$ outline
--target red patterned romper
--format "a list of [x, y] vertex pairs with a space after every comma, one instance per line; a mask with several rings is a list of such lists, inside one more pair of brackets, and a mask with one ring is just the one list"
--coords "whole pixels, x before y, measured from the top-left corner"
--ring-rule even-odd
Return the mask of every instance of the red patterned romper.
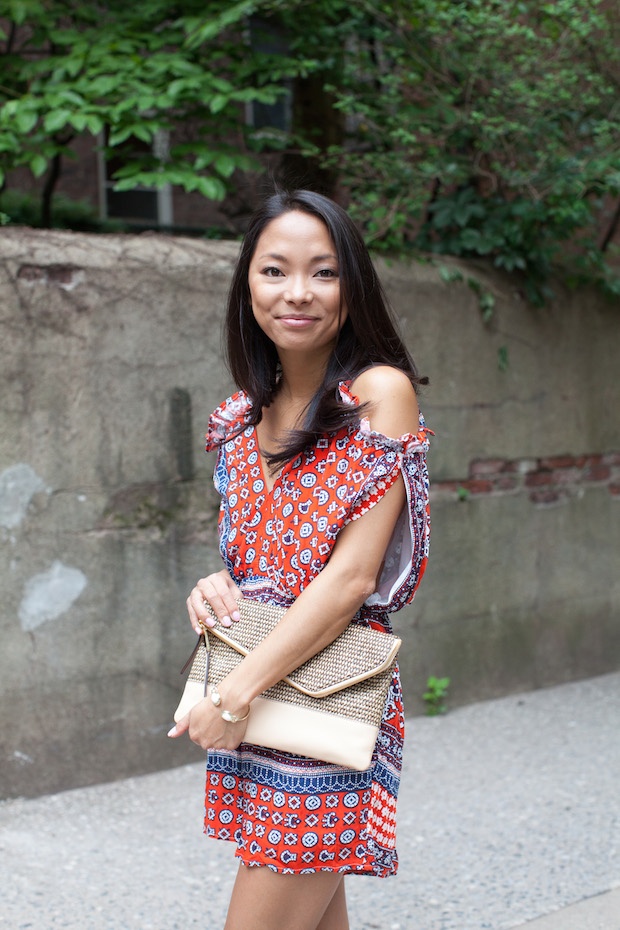
[[[214, 483], [222, 497], [219, 522], [220, 550], [228, 570], [245, 595], [266, 602], [289, 606], [326, 564], [341, 528], [376, 504], [399, 476], [403, 475], [408, 502], [393, 534], [377, 591], [366, 601], [354, 620], [389, 632], [388, 614], [410, 602], [426, 565], [429, 537], [427, 452], [428, 442], [422, 416], [418, 435], [406, 434], [397, 441], [372, 431], [367, 420], [321, 438], [316, 445], [284, 467], [270, 494], [266, 488], [253, 426], [230, 438], [246, 420], [250, 404], [244, 392], [237, 392], [212, 414], [207, 435], [207, 450], [219, 447]], [[265, 866], [282, 873], [310, 873], [322, 870], [383, 876], [396, 873], [395, 814], [401, 766], [404, 723], [400, 679], [396, 668], [370, 768], [361, 772], [245, 743], [235, 751], [208, 752], [205, 827], [206, 835], [237, 842], [236, 854], [247, 866]], [[339, 388], [344, 403], [357, 404], [344, 381]]]

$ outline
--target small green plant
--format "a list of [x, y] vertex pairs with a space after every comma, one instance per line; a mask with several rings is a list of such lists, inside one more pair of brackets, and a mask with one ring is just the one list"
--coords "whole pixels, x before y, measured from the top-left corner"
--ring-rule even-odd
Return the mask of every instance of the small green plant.
[[478, 280], [469, 276], [467, 279], [467, 283], [470, 289], [477, 295], [479, 308], [482, 315], [483, 322], [489, 323], [492, 317], [495, 306], [495, 297], [491, 292], [485, 289]]
[[487, 323], [491, 320], [495, 306], [495, 296], [489, 291], [484, 288], [480, 281], [470, 275], [466, 277], [458, 270], [449, 268], [444, 264], [437, 262], [433, 262], [439, 270], [440, 277], [445, 283], [462, 282], [466, 282], [468, 286], [476, 295], [478, 299], [478, 303], [482, 316], [483, 322]]
[[434, 716], [446, 713], [446, 706], [445, 702], [450, 681], [449, 677], [438, 678], [434, 676], [429, 676], [427, 683], [427, 689], [423, 696], [426, 707], [426, 714], [429, 716]]
[[446, 283], [458, 282], [462, 282], [464, 278], [463, 274], [458, 270], [450, 268], [442, 263], [436, 263], [441, 279]]
[[472, 493], [466, 487], [460, 486], [457, 490], [457, 496], [459, 501], [464, 502], [468, 501]]
[[498, 350], [498, 367], [501, 372], [505, 372], [507, 369], [509, 364], [508, 351], [508, 347], [505, 345], [501, 345]]

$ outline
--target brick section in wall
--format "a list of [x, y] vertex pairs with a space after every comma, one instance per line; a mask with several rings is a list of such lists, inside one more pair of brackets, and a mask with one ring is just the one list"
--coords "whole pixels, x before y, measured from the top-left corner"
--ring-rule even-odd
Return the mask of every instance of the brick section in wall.
[[612, 498], [620, 501], [620, 452], [574, 455], [567, 454], [541, 458], [503, 459], [499, 458], [473, 460], [470, 464], [468, 478], [461, 480], [432, 481], [430, 496], [434, 499], [450, 499], [463, 500], [474, 496], [515, 494], [526, 493], [533, 504], [550, 505], [581, 494], [589, 487], [606, 487]]

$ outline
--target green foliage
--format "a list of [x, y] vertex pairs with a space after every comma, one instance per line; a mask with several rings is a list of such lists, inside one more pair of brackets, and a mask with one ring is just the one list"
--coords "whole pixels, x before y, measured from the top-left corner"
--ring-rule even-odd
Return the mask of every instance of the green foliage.
[[[243, 107], [251, 102], [273, 103], [284, 91], [282, 79], [296, 76], [306, 65], [305, 57], [296, 60], [249, 49], [245, 20], [261, 3], [189, 0], [180, 6], [167, 0], [144, 0], [138, 4], [109, 0], [101, 4], [73, 3], [68, 0], [0, 0], [0, 60], [3, 66], [0, 87], [0, 186], [6, 171], [25, 165], [38, 178], [50, 170], [53, 159], [70, 153], [69, 145], [77, 134], [87, 133], [97, 137], [107, 129], [106, 154], [121, 154], [126, 164], [116, 175], [118, 191], [141, 184], [156, 188], [169, 183], [214, 199], [222, 199], [234, 170], [248, 171], [257, 165], [253, 154], [262, 144], [242, 122]], [[147, 150], [166, 131], [182, 126], [183, 141], [167, 150]], [[136, 139], [146, 144], [144, 152], [136, 154]]]
[[[484, 259], [520, 277], [528, 300], [541, 304], [549, 294], [549, 272], [560, 263], [570, 283], [595, 280], [611, 295], [620, 296], [620, 280], [606, 263], [606, 211], [620, 195], [620, 15], [616, 4], [593, 0], [358, 0], [189, 0], [180, 6], [169, 0], [146, 0], [138, 4], [109, 0], [93, 5], [61, 0], [0, 0], [0, 174], [23, 165], [51, 189], [58, 157], [70, 156], [72, 139], [84, 132], [100, 138], [106, 130], [106, 155], [122, 155], [115, 189], [172, 184], [212, 199], [223, 198], [237, 173], [261, 169], [260, 155], [265, 149], [317, 164], [334, 179], [373, 249], [402, 254], [416, 251]], [[291, 132], [246, 126], [243, 111], [251, 103], [272, 104], [291, 89], [296, 103]], [[301, 103], [304, 95], [333, 101], [329, 125], [317, 125], [316, 110]], [[485, 320], [493, 314], [493, 295], [477, 293]], [[162, 132], [176, 130], [170, 149], [161, 146]], [[268, 41], [275, 34], [286, 37], [289, 46]]]
[[574, 281], [596, 279], [611, 292], [618, 291], [618, 280], [607, 267], [600, 246], [605, 230], [600, 229], [605, 206], [620, 195], [620, 112], [617, 105], [620, 80], [620, 16], [616, 5], [593, 0], [558, 0], [543, 4], [529, 0], [393, 0], [363, 3], [349, 19], [353, 30], [345, 37], [342, 25], [331, 48], [347, 46], [340, 82], [332, 88], [350, 131], [346, 145], [327, 153], [333, 164], [338, 164], [354, 210], [374, 248], [403, 252], [413, 248], [491, 260], [498, 267], [521, 275], [529, 300], [541, 304], [549, 294], [547, 282], [551, 268], [562, 262]]
[[[73, 200], [57, 193], [52, 200], [51, 226], [55, 228], [77, 230], [89, 232], [118, 232], [124, 229], [123, 222], [111, 220], [101, 221], [98, 210], [87, 202]], [[18, 191], [6, 190], [0, 196], [0, 210], [4, 219], [2, 225], [20, 225], [38, 227], [42, 226], [41, 205], [40, 197]]]
[[423, 695], [423, 699], [426, 706], [426, 714], [429, 716], [434, 716], [445, 713], [447, 708], [445, 703], [450, 682], [450, 678], [446, 677], [438, 678], [434, 676], [429, 676], [427, 683], [427, 689]]
[[470, 289], [477, 295], [478, 303], [482, 316], [484, 322], [487, 323], [491, 320], [495, 306], [495, 297], [492, 292], [484, 288], [480, 281], [470, 275], [465, 278], [463, 274], [457, 269], [451, 269], [440, 263], [438, 267], [441, 278], [447, 283], [458, 281], [465, 281]]
[[504, 372], [508, 369], [509, 363], [508, 347], [505, 345], [501, 345], [498, 349], [498, 367], [501, 372]]

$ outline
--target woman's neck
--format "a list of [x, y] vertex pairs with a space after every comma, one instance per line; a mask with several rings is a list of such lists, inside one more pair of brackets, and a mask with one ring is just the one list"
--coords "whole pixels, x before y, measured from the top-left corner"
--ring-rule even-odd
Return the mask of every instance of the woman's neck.
[[282, 400], [297, 405], [305, 405], [309, 403], [316, 393], [323, 381], [328, 360], [329, 353], [318, 358], [316, 354], [301, 356], [297, 354], [291, 357], [284, 353], [280, 353], [280, 359], [282, 374], [280, 380], [278, 394]]

